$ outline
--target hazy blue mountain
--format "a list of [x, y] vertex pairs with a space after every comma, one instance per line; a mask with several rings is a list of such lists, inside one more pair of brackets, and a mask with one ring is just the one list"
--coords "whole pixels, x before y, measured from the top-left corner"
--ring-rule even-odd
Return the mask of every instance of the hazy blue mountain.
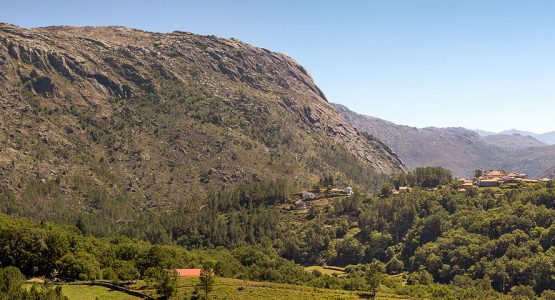
[[493, 145], [506, 149], [515, 149], [513, 150], [535, 147], [541, 147], [549, 145], [541, 141], [536, 138], [529, 135], [523, 135], [515, 133], [510, 135], [506, 134], [495, 134], [491, 135], [483, 136], [482, 137], [487, 143]]
[[541, 134], [537, 137], [536, 138], [541, 141], [548, 144], [553, 145], [555, 144], [555, 131], [551, 132], [549, 132], [547, 133]]
[[481, 130], [479, 129], [473, 129], [475, 130], [471, 130], [477, 133], [481, 136], [483, 137], [491, 135], [496, 135], [496, 133], [494, 132]]

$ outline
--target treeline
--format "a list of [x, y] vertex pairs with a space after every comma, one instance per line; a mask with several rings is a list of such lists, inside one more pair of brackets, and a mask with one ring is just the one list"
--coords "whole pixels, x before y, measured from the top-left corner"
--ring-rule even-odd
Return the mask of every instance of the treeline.
[[445, 185], [450, 183], [452, 179], [452, 174], [450, 170], [440, 167], [419, 167], [414, 170], [410, 172], [406, 173], [401, 173], [394, 175], [390, 177], [390, 181], [397, 189], [401, 186], [409, 186], [414, 187], [416, 186], [424, 188], [434, 188], [441, 185]]
[[[62, 224], [75, 225], [84, 235], [105, 236], [123, 236], [134, 239], [146, 240], [152, 243], [168, 244], [175, 243], [191, 248], [213, 248], [218, 246], [233, 247], [260, 243], [261, 237], [278, 238], [280, 233], [277, 225], [279, 213], [275, 206], [287, 201], [291, 192], [288, 184], [284, 179], [268, 182], [256, 182], [229, 189], [213, 192], [206, 196], [187, 195], [178, 206], [170, 209], [155, 208], [144, 210], [135, 210], [132, 199], [127, 198], [125, 193], [118, 194], [113, 198], [101, 190], [95, 188], [94, 182], [79, 182], [78, 184], [87, 186], [89, 202], [94, 202], [98, 208], [75, 213], [72, 208], [61, 200], [60, 188], [55, 181], [38, 182], [25, 187], [22, 200], [18, 199], [12, 192], [5, 188], [0, 188], [0, 212], [15, 216], [33, 217], [36, 221], [47, 220]], [[37, 206], [22, 206], [28, 202], [35, 202]], [[44, 213], [54, 209], [56, 213]]]
[[345, 276], [340, 277], [323, 274], [318, 271], [307, 272], [302, 266], [281, 257], [270, 240], [264, 240], [259, 246], [243, 246], [233, 249], [187, 250], [182, 247], [173, 245], [157, 245], [125, 238], [99, 238], [83, 236], [76, 227], [55, 225], [47, 222], [35, 223], [28, 220], [0, 215], [0, 265], [6, 267], [0, 270], [0, 299], [59, 300], [67, 299], [63, 294], [61, 288], [48, 285], [33, 285], [29, 288], [21, 286], [25, 277], [44, 276], [48, 281], [55, 278], [59, 281], [86, 280], [90, 281], [107, 280], [119, 285], [127, 285], [141, 278], [152, 289], [165, 292], [159, 285], [166, 284], [173, 285], [163, 280], [172, 280], [161, 275], [167, 274], [166, 270], [177, 268], [199, 268], [209, 263], [217, 276], [249, 280], [308, 285], [323, 288], [365, 291], [370, 295], [374, 294], [379, 287], [393, 293], [423, 297], [446, 298], [464, 298], [464, 295], [482, 295], [486, 297], [500, 297], [493, 291], [481, 291], [470, 288], [434, 284], [430, 274], [419, 272], [413, 274], [407, 279], [411, 285], [407, 286], [383, 276], [390, 267], [374, 259], [373, 263], [350, 265], [345, 268]]
[[62, 290], [60, 286], [55, 287], [39, 284], [33, 284], [29, 289], [24, 286], [25, 277], [17, 267], [9, 266], [4, 268], [0, 268], [0, 300], [68, 300], [68, 298], [63, 295]]
[[[555, 192], [550, 184], [537, 184], [515, 189], [486, 189], [463, 194], [450, 187], [451, 177], [449, 172], [440, 168], [425, 168], [391, 179], [392, 184], [412, 185], [412, 192], [386, 196], [356, 194], [350, 197], [335, 198], [326, 205], [310, 205], [306, 214], [291, 208], [290, 189], [285, 181], [252, 184], [213, 193], [205, 198], [189, 199], [171, 211], [143, 211], [127, 224], [117, 224], [118, 231], [101, 238], [91, 236], [104, 219], [78, 218], [74, 225], [61, 226], [46, 222], [34, 223], [24, 219], [0, 218], [0, 266], [16, 266], [26, 276], [38, 276], [93, 280], [104, 279], [121, 282], [144, 278], [151, 268], [173, 268], [198, 267], [207, 259], [217, 261], [215, 271], [221, 276], [348, 289], [367, 289], [368, 284], [361, 272], [351, 271], [372, 264], [380, 264], [384, 273], [404, 275], [408, 287], [383, 281], [396, 291], [416, 295], [427, 288], [421, 286], [451, 287], [463, 293], [505, 293], [517, 296], [551, 295], [555, 287]], [[299, 264], [353, 265], [342, 278], [307, 272]]]
[[484, 191], [475, 195], [458, 193], [447, 187], [434, 192], [416, 188], [413, 192], [385, 198], [346, 199], [337, 203], [336, 210], [326, 217], [350, 216], [360, 231], [352, 238], [344, 238], [336, 246], [337, 257], [346, 262], [367, 262], [377, 259], [385, 263], [389, 273], [394, 274], [402, 272], [426, 272], [434, 282], [450, 284], [484, 290], [493, 290], [514, 295], [529, 296], [553, 294], [555, 287], [555, 192], [549, 185], [534, 185], [520, 190], [506, 190], [502, 192]]
[[[127, 284], [139, 279], [145, 279], [148, 283], [150, 275], [177, 268], [201, 268], [207, 261], [212, 263], [215, 273], [219, 276], [252, 280], [306, 285], [339, 289], [365, 289], [367, 284], [363, 277], [353, 276], [342, 278], [305, 271], [303, 267], [279, 256], [272, 242], [267, 238], [257, 246], [243, 246], [232, 249], [219, 248], [208, 250], [190, 250], [174, 245], [154, 245], [149, 243], [120, 237], [108, 238], [99, 238], [82, 235], [78, 229], [72, 226], [61, 226], [46, 222], [35, 223], [26, 219], [16, 218], [0, 215], [0, 266], [8, 266], [5, 276], [0, 271], [0, 279], [6, 277], [8, 289], [19, 296], [9, 299], [36, 299], [24, 297], [20, 288], [24, 277], [42, 277], [67, 281], [80, 280], [108, 280], [117, 284]], [[30, 290], [33, 294], [42, 292], [61, 296], [60, 290], [44, 286]]]

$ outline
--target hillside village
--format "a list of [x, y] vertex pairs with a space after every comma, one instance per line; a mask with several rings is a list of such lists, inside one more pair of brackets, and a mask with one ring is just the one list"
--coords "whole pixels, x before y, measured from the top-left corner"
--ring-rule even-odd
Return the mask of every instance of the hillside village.
[[[477, 170], [474, 178], [470, 179], [464, 177], [460, 178], [455, 177], [452, 181], [450, 176], [443, 183], [439, 183], [433, 186], [423, 187], [432, 190], [437, 190], [444, 186], [448, 185], [459, 192], [464, 193], [472, 189], [485, 188], [517, 188], [532, 184], [547, 183], [553, 182], [552, 179], [545, 177], [534, 179], [529, 178], [528, 174], [516, 172], [506, 172], [503, 170], [492, 170], [485, 172]], [[413, 192], [413, 184], [405, 182], [405, 185], [399, 185], [393, 188], [389, 194], [396, 195]]]
[[[478, 171], [475, 177], [471, 179], [465, 178], [455, 178], [454, 181], [458, 192], [463, 193], [474, 188], [510, 187], [518, 187], [525, 184], [532, 184], [552, 182], [552, 180], [548, 178], [530, 179], [528, 174], [516, 172], [506, 172], [503, 170], [491, 170], [487, 172]], [[297, 210], [303, 210], [307, 209], [310, 202], [318, 200], [344, 196], [349, 196], [353, 195], [353, 188], [349, 186], [343, 188], [313, 189], [309, 190], [305, 190], [300, 193], [294, 195], [295, 200], [293, 208]], [[398, 195], [404, 193], [411, 193], [414, 187], [408, 186], [400, 186], [391, 190], [391, 195]]]
[[508, 173], [502, 170], [491, 170], [491, 171], [484, 173], [478, 171], [475, 178], [471, 179], [462, 178], [458, 179], [461, 184], [461, 189], [466, 189], [474, 187], [497, 187], [509, 184], [530, 183], [549, 182], [552, 180], [548, 178], [530, 179], [527, 174], [515, 172], [510, 172]]

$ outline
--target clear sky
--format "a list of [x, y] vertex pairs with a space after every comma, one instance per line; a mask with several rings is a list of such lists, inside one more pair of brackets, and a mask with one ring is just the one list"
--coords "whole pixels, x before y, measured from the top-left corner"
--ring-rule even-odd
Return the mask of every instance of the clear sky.
[[84, 1], [26, 1], [0, 0], [0, 20], [26, 27], [54, 25], [122, 25], [151, 31], [168, 32], [179, 30], [237, 38], [252, 44], [288, 54], [307, 68], [330, 101], [344, 104], [357, 112], [413, 126], [459, 126], [495, 131], [513, 128], [538, 132], [555, 131], [555, 1], [527, 0], [516, 1], [476, 0], [414, 0], [306, 1], [287, 0], [275, 1], [178, 1], [106, 0]]

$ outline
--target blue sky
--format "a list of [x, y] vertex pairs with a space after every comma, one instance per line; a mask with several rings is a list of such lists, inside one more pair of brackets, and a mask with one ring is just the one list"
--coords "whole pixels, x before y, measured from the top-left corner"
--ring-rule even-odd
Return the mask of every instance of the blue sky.
[[129, 1], [26, 1], [0, 0], [0, 20], [26, 27], [54, 25], [122, 25], [151, 31], [168, 32], [179, 30], [237, 38], [252, 44], [288, 54], [305, 66], [331, 101], [344, 104], [358, 112], [413, 126], [459, 126], [496, 131], [513, 128], [540, 132], [555, 131], [555, 1], [475, 1], [463, 0], [305, 1]]

